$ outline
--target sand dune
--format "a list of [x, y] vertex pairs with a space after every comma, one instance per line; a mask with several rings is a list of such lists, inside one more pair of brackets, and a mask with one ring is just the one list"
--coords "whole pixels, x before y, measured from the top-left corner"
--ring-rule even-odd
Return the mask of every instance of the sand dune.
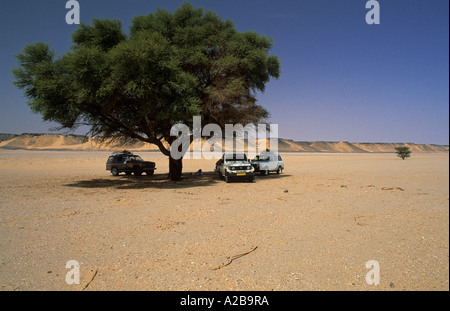
[[355, 146], [364, 150], [368, 152], [395, 152], [395, 147], [405, 146], [409, 146], [412, 152], [449, 152], [449, 146], [443, 145], [424, 144], [402, 143], [354, 143]]
[[92, 137], [87, 137], [79, 135], [39, 134], [23, 134], [0, 142], [0, 148], [14, 150], [49, 150], [84, 151], [107, 150], [122, 148], [126, 148], [134, 150], [144, 150], [148, 151], [153, 150], [157, 150], [156, 146], [141, 142], [137, 142], [133, 144], [110, 145], [106, 144], [101, 144], [99, 139]]
[[352, 152], [368, 152], [348, 142], [315, 142], [310, 145], [311, 146], [323, 152], [343, 152], [347, 153]]
[[[140, 142], [117, 145], [111, 144], [101, 144], [99, 140], [93, 137], [88, 137], [77, 135], [39, 134], [24, 134], [20, 135], [6, 134], [0, 134], [0, 148], [14, 150], [67, 150], [80, 151], [103, 150], [107, 151], [119, 149], [128, 149], [136, 151], [146, 151], [159, 150], [156, 146], [144, 142]], [[404, 143], [366, 143], [334, 142], [316, 141], [312, 142], [300, 141], [296, 141], [285, 139], [278, 139], [278, 148], [280, 152], [317, 152], [340, 153], [388, 153], [395, 152], [395, 147], [402, 146], [406, 146], [410, 147], [411, 151], [419, 153], [428, 152], [449, 152], [449, 145], [443, 145], [422, 144]], [[224, 151], [225, 147], [223, 143]]]

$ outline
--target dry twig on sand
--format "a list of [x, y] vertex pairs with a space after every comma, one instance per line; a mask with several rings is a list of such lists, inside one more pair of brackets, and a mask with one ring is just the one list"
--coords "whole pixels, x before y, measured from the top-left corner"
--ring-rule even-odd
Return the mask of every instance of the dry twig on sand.
[[231, 265], [232, 261], [236, 259], [246, 255], [252, 252], [257, 249], [258, 246], [255, 246], [248, 251], [234, 255], [230, 257], [226, 257], [229, 258], [228, 262], [217, 267], [212, 269], [213, 270], [217, 270], [229, 265], [230, 263]]
[[[82, 291], [83, 291], [88, 287], [95, 277], [97, 275], [98, 269], [95, 269], [95, 270], [91, 278], [81, 290]], [[92, 273], [92, 270], [91, 271]]]

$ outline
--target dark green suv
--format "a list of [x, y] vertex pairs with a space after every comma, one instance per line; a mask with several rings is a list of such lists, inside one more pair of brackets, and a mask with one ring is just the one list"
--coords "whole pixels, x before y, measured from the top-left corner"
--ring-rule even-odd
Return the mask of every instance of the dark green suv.
[[119, 175], [119, 173], [123, 172], [127, 175], [131, 175], [132, 173], [137, 176], [141, 176], [144, 172], [149, 176], [153, 175], [156, 169], [155, 162], [145, 161], [138, 155], [133, 154], [130, 152], [122, 152], [118, 153], [113, 153], [108, 159], [106, 165], [106, 170], [109, 170], [113, 176]]

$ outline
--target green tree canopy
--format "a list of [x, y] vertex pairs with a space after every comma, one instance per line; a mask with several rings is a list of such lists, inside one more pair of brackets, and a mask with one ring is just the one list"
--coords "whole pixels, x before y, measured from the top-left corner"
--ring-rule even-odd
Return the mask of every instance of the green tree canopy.
[[192, 117], [200, 114], [203, 122], [219, 124], [223, 129], [226, 123], [255, 124], [268, 117], [268, 111], [256, 104], [256, 94], [265, 90], [266, 83], [280, 75], [280, 64], [277, 57], [269, 54], [273, 40], [253, 32], [238, 33], [231, 21], [222, 19], [214, 13], [185, 3], [173, 13], [160, 9], [147, 15], [135, 17], [132, 21], [129, 34], [123, 33], [121, 21], [106, 19], [93, 19], [92, 25], [80, 24], [72, 37], [74, 44], [68, 52], [57, 59], [48, 45], [42, 42], [25, 46], [22, 52], [17, 54], [18, 68], [13, 70], [15, 85], [23, 90], [33, 112], [41, 114], [44, 120], [60, 123], [61, 127], [73, 130], [82, 125], [88, 125], [91, 129], [90, 134], [107, 139], [125, 139], [138, 140], [154, 144], [170, 159], [169, 179], [176, 180], [181, 178], [182, 162], [170, 158], [168, 146], [164, 142], [171, 143], [176, 138], [170, 136], [170, 129], [174, 124], [181, 123], [192, 126]]
[[411, 151], [409, 147], [407, 146], [402, 146], [398, 147], [395, 147], [396, 152], [398, 157], [402, 158], [402, 160], [404, 160], [409, 157], [411, 156]]

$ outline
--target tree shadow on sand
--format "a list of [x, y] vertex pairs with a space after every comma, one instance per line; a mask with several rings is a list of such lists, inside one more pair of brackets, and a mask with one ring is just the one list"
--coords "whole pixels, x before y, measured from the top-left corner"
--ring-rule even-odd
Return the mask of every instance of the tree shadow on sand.
[[[191, 173], [183, 173], [181, 181], [176, 181], [176, 182], [168, 180], [167, 174], [155, 174], [151, 176], [144, 175], [140, 176], [128, 175], [120, 175], [115, 177], [99, 178], [76, 181], [72, 183], [63, 185], [68, 187], [97, 189], [100, 188], [125, 189], [178, 189], [198, 187], [205, 187], [212, 186], [217, 183], [224, 183], [224, 181], [218, 177], [215, 172], [211, 171], [212, 172], [204, 172], [203, 175], [194, 175]], [[256, 175], [256, 182], [259, 179], [274, 179], [287, 177], [291, 176], [284, 174], [280, 175], [276, 174], [271, 174], [267, 176], [262, 176]], [[233, 180], [232, 183], [241, 183], [246, 184], [247, 182], [243, 180]]]
[[151, 188], [160, 189], [176, 189], [196, 187], [205, 187], [213, 185], [215, 183], [220, 181], [214, 172], [206, 172], [201, 175], [193, 175], [190, 173], [186, 173], [182, 175], [182, 180], [176, 182], [168, 180], [167, 174], [154, 174], [153, 176], [141, 175], [143, 176], [125, 175], [113, 176], [106, 178], [99, 178], [88, 180], [82, 180], [64, 185], [68, 187], [91, 188], [102, 188], [125, 189], [147, 189]]

